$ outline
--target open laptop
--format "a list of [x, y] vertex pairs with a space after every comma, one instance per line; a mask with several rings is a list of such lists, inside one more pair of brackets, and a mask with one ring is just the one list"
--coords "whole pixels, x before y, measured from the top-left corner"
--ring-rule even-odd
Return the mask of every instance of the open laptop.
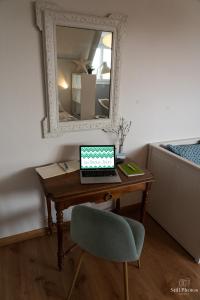
[[84, 146], [80, 146], [80, 178], [82, 184], [103, 183], [112, 183], [121, 182], [121, 180], [115, 166], [115, 145], [86, 145]]

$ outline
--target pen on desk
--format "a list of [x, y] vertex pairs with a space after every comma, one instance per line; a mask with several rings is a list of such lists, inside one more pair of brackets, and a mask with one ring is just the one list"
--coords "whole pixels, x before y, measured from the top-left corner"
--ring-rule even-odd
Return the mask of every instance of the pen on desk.
[[137, 171], [136, 170], [132, 165], [128, 164], [128, 167], [132, 169], [133, 171]]
[[59, 166], [66, 172], [68, 170], [68, 166], [67, 163], [63, 162], [64, 163], [59, 163]]
[[66, 170], [68, 170], [68, 166], [66, 162], [63, 163], [63, 164]]
[[66, 162], [64, 162], [63, 165], [65, 169], [66, 172], [69, 168]]

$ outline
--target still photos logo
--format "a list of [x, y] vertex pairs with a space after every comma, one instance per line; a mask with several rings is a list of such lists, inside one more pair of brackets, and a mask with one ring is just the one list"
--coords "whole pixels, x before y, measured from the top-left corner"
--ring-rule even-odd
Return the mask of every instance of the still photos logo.
[[192, 293], [194, 294], [198, 294], [199, 292], [198, 288], [191, 288], [191, 279], [189, 278], [182, 278], [178, 280], [177, 287], [172, 287], [170, 290], [171, 293], [173, 293], [181, 295], [188, 295]]

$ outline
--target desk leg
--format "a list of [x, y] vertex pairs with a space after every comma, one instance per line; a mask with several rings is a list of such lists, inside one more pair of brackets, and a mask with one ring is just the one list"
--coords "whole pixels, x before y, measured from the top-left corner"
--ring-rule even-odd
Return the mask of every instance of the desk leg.
[[63, 263], [63, 214], [62, 210], [58, 207], [54, 207], [56, 208], [57, 227], [57, 238], [58, 248], [57, 252], [58, 264], [59, 271], [63, 270], [62, 269]]
[[53, 232], [52, 228], [53, 224], [52, 218], [51, 207], [51, 198], [48, 196], [46, 196], [47, 209], [48, 215], [48, 232], [51, 236]]
[[115, 212], [116, 214], [120, 214], [121, 205], [120, 204], [120, 198], [117, 198], [115, 201]]
[[143, 191], [143, 196], [141, 205], [140, 220], [144, 225], [145, 219], [146, 210], [146, 206], [149, 196], [149, 192], [151, 188], [151, 184], [150, 182], [146, 184], [146, 188], [144, 192]]

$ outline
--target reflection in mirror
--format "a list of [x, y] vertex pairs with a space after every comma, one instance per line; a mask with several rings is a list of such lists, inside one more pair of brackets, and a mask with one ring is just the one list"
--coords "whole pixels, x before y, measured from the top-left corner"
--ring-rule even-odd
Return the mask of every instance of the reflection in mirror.
[[104, 118], [109, 118], [110, 108], [111, 60], [112, 62], [112, 32], [106, 32], [98, 30], [93, 30], [80, 28], [76, 28], [64, 26], [56, 26], [57, 67], [58, 98], [59, 108], [59, 121], [61, 122], [81, 120], [86, 120]]

